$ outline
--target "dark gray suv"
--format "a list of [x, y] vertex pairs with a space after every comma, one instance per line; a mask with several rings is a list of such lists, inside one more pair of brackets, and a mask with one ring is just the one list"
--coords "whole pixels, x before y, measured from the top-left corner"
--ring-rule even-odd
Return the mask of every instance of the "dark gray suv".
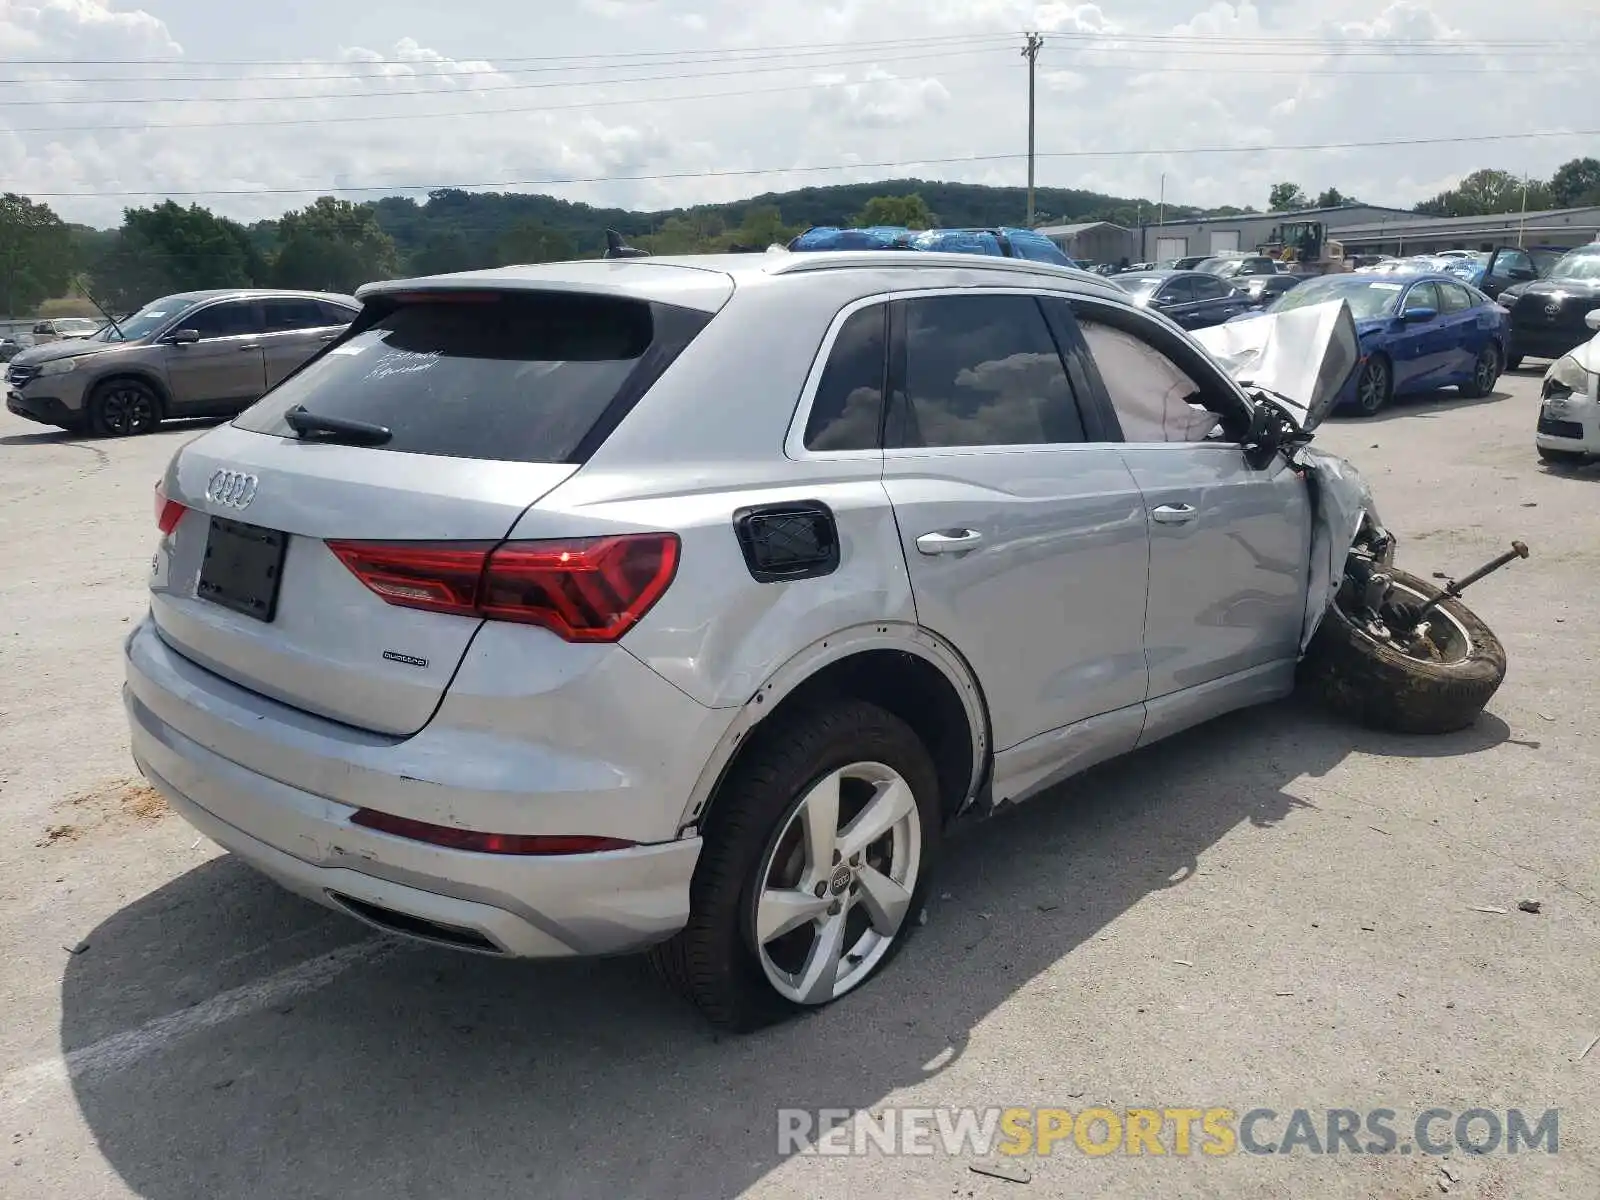
[[342, 332], [359, 311], [360, 303], [348, 295], [311, 292], [231, 289], [181, 293], [153, 301], [131, 317], [107, 325], [89, 338], [54, 342], [17, 353], [6, 369], [6, 408], [13, 413], [36, 422], [108, 436], [126, 436], [150, 431], [168, 417], [227, 416], [243, 410]]

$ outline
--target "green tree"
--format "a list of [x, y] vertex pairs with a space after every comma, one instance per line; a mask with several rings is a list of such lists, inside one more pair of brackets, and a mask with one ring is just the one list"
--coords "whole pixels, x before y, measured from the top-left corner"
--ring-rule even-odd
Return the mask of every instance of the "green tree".
[[274, 278], [280, 286], [316, 288], [349, 293], [364, 283], [391, 278], [401, 273], [395, 242], [382, 230], [372, 207], [324, 196], [304, 209], [284, 214], [278, 223], [279, 250], [274, 266]]
[[755, 205], [745, 211], [741, 225], [734, 233], [731, 240], [740, 244], [764, 248], [774, 243], [785, 244], [800, 232], [785, 225], [779, 207], [775, 205]]
[[1555, 207], [1575, 207], [1593, 205], [1600, 205], [1600, 160], [1593, 157], [1582, 157], [1568, 161], [1558, 168], [1548, 185], [1551, 204]]
[[440, 274], [473, 269], [487, 264], [477, 261], [478, 257], [464, 234], [453, 230], [444, 230], [430, 236], [419, 251], [411, 256], [408, 269], [410, 273], [421, 275]]
[[875, 196], [868, 200], [852, 222], [856, 227], [883, 226], [893, 226], [914, 229], [928, 229], [934, 225], [934, 217], [922, 196], [918, 192], [899, 196], [889, 195]]
[[578, 255], [571, 237], [532, 221], [524, 221], [515, 226], [500, 239], [495, 249], [495, 259], [498, 264], [530, 264], [571, 260]]
[[1300, 186], [1292, 182], [1279, 182], [1270, 189], [1268, 208], [1269, 212], [1280, 212], [1309, 207], [1308, 198]]
[[147, 208], [125, 210], [122, 226], [88, 266], [98, 300], [116, 309], [131, 310], [165, 294], [207, 288], [248, 286], [265, 284], [268, 272], [265, 260], [245, 227], [196, 204], [184, 207], [170, 201]]
[[1330, 187], [1319, 194], [1314, 203], [1314, 207], [1329, 208], [1337, 207], [1355, 202], [1353, 197], [1349, 197], [1340, 192], [1336, 187]]
[[1429, 215], [1450, 217], [1499, 214], [1519, 211], [1524, 205], [1531, 210], [1551, 207], [1550, 185], [1541, 180], [1528, 180], [1503, 170], [1483, 169], [1465, 176], [1457, 186], [1415, 206], [1415, 211]]
[[74, 240], [69, 228], [48, 206], [14, 193], [5, 193], [0, 199], [0, 311], [12, 316], [30, 314], [38, 302], [64, 293], [77, 265]]

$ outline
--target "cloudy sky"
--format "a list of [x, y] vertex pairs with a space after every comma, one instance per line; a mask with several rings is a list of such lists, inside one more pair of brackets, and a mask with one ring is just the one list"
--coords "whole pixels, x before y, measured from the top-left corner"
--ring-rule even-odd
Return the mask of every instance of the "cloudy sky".
[[545, 191], [574, 200], [647, 208], [739, 198], [768, 190], [902, 175], [1015, 185], [1025, 181], [1026, 81], [1020, 31], [1040, 30], [1038, 182], [1155, 198], [1163, 173], [1169, 202], [1264, 204], [1271, 182], [1290, 178], [1313, 192], [1331, 185], [1377, 203], [1411, 205], [1482, 165], [1542, 175], [1576, 154], [1600, 154], [1593, 68], [1600, 45], [1600, 7], [1591, 0], [1101, 0], [1101, 4], [996, 0], [600, 0], [271, 0], [0, 0], [0, 189], [44, 197], [67, 219], [114, 225], [122, 208], [175, 195], [245, 219], [269, 216], [331, 189], [352, 197], [444, 185]]

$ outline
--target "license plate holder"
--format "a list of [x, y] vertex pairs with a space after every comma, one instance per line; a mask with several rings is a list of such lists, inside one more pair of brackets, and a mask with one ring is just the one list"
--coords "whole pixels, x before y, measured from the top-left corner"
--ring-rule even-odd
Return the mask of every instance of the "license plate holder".
[[209, 525], [207, 543], [197, 585], [197, 597], [270, 624], [275, 617], [288, 536], [281, 532], [212, 515]]

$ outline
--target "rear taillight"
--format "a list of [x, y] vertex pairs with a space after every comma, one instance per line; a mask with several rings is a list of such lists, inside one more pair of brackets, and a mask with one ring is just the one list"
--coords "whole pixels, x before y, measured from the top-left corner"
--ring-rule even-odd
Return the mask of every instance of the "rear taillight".
[[395, 836], [450, 849], [480, 853], [514, 855], [568, 855], [606, 852], [631, 848], [637, 843], [609, 837], [578, 835], [535, 835], [486, 833], [433, 824], [361, 808], [350, 818], [353, 824]]
[[329, 549], [370, 589], [393, 606], [539, 625], [572, 642], [612, 642], [618, 640], [648, 612], [673, 581], [681, 543], [674, 533], [650, 533], [570, 540], [442, 543], [330, 541]]
[[185, 506], [179, 502], [166, 498], [162, 482], [158, 482], [155, 487], [154, 504], [158, 527], [163, 536], [169, 535], [176, 527], [186, 511]]

